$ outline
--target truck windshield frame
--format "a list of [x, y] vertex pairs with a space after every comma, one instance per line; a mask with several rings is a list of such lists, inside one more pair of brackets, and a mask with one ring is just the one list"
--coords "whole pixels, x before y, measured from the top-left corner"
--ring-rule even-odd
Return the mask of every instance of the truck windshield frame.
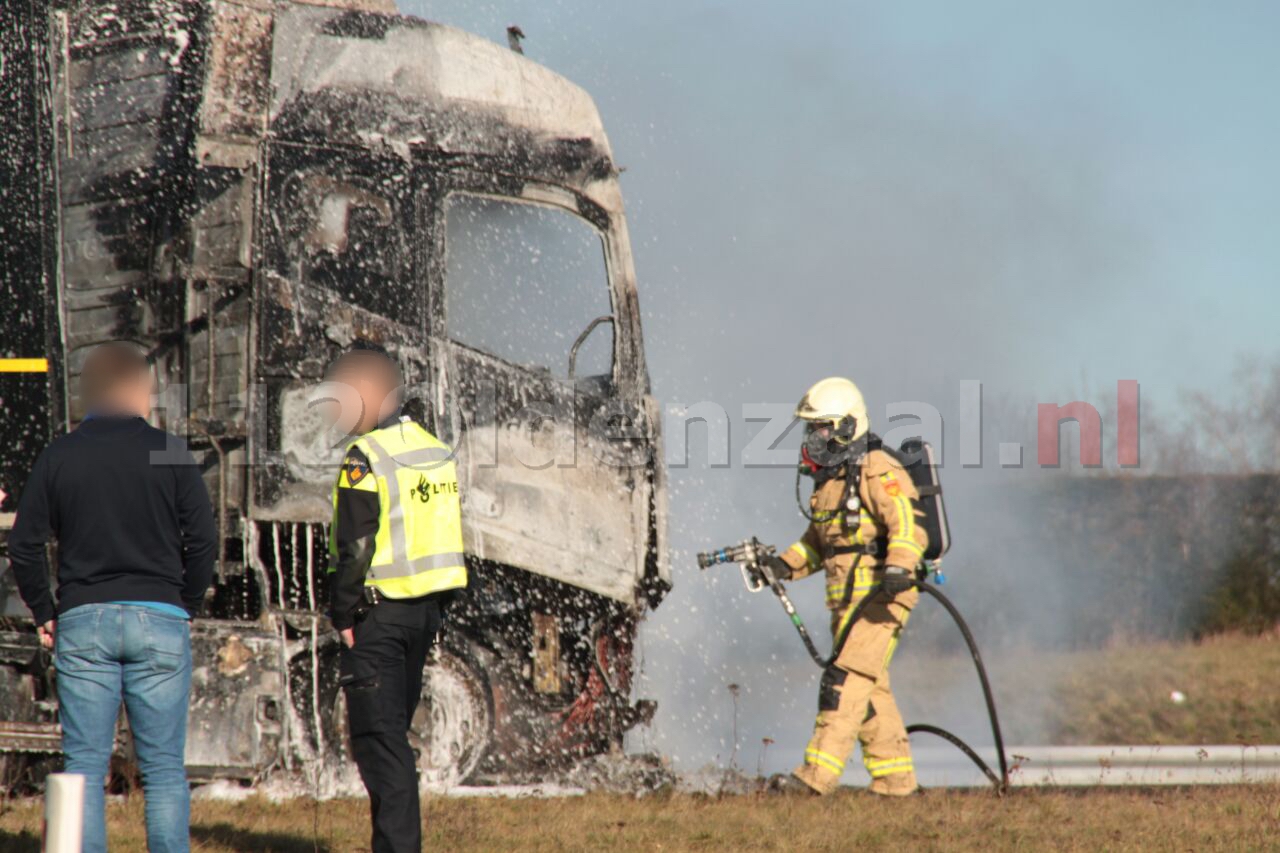
[[[442, 237], [442, 334], [452, 343], [526, 371], [543, 374], [559, 381], [570, 381], [569, 368], [572, 349], [579, 335], [600, 316], [616, 317], [615, 271], [611, 262], [610, 234], [572, 207], [542, 197], [532, 198], [458, 187], [443, 195], [438, 208]], [[610, 323], [608, 337], [597, 332], [584, 342], [577, 357], [577, 377], [613, 380], [618, 369], [618, 324]], [[531, 244], [528, 240], [542, 237], [564, 242]], [[459, 215], [469, 219], [465, 231]]]

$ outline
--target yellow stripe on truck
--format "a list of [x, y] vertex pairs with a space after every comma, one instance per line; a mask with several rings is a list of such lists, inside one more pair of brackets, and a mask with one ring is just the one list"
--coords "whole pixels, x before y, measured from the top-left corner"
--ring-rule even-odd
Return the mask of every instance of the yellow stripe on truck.
[[44, 358], [0, 358], [0, 373], [48, 373], [48, 360]]

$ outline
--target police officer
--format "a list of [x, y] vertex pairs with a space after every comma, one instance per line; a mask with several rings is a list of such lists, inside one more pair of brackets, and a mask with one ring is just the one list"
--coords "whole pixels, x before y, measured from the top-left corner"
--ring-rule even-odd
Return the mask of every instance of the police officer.
[[826, 794], [836, 789], [856, 739], [861, 743], [864, 764], [871, 777], [871, 792], [886, 795], [908, 795], [917, 789], [908, 737], [890, 688], [889, 665], [902, 630], [920, 594], [911, 583], [929, 541], [916, 506], [918, 495], [910, 475], [871, 432], [864, 398], [855, 384], [844, 378], [827, 378], [814, 385], [799, 403], [795, 415], [808, 423], [802, 454], [802, 468], [816, 483], [809, 504], [810, 525], [798, 542], [774, 559], [773, 569], [781, 576], [796, 579], [824, 570], [833, 636], [838, 637], [858, 603], [869, 594], [875, 596], [851, 630], [833, 665], [822, 673], [816, 724], [801, 767], [779, 781], [781, 790]]
[[426, 657], [442, 627], [445, 600], [466, 584], [457, 475], [451, 450], [416, 422], [399, 414], [400, 373], [394, 361], [373, 350], [352, 350], [335, 361], [327, 374], [345, 405], [360, 405], [358, 419], [333, 491], [334, 514], [330, 540], [331, 618], [342, 639], [339, 682], [345, 693], [352, 753], [371, 801], [373, 853], [399, 853], [422, 849], [417, 763], [406, 733], [420, 699]]

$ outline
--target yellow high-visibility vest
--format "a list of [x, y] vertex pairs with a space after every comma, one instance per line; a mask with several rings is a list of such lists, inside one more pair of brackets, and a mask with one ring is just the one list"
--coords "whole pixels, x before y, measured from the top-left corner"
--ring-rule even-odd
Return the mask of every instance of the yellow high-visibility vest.
[[[373, 431], [351, 442], [348, 448], [358, 448], [369, 460], [370, 474], [345, 487], [378, 493], [380, 522], [375, 539], [375, 551], [365, 582], [390, 599], [414, 598], [467, 585], [457, 472], [452, 450], [415, 422], [406, 419], [394, 425]], [[330, 535], [330, 554], [336, 558], [336, 518], [338, 486], [336, 482], [332, 493], [335, 513]]]

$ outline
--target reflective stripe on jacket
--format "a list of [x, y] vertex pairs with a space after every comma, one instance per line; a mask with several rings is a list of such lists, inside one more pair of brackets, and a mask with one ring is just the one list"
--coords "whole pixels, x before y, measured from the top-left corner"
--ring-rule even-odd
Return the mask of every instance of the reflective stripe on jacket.
[[[332, 495], [336, 514], [339, 486], [378, 493], [379, 517], [374, 553], [364, 582], [389, 598], [412, 598], [467, 586], [457, 472], [451, 449], [415, 422], [407, 420], [371, 432], [350, 443], [368, 458], [370, 472], [356, 481], [346, 469], [340, 474]], [[331, 534], [330, 551], [336, 554], [336, 545]]]
[[[918, 495], [909, 473], [887, 452], [877, 449], [869, 451], [862, 461], [858, 488], [859, 506], [856, 512], [849, 512], [841, 505], [845, 490], [845, 478], [836, 476], [817, 487], [810, 499], [812, 522], [801, 538], [781, 555], [797, 579], [825, 569], [827, 583], [826, 600], [828, 608], [835, 610], [857, 602], [878, 586], [885, 565], [911, 569], [919, 564], [928, 542], [926, 530], [917, 522], [920, 514], [915, 505]], [[856, 553], [850, 550], [873, 545], [879, 547], [876, 554]]]

